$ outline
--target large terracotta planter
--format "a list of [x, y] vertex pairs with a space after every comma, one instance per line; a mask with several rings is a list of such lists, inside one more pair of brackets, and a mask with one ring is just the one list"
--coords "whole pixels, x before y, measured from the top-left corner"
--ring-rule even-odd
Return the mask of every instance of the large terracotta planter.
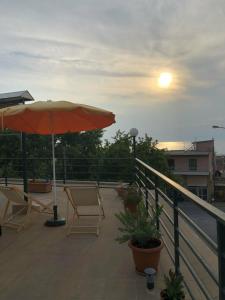
[[144, 274], [144, 269], [148, 267], [154, 268], [157, 272], [160, 257], [160, 253], [163, 247], [163, 244], [161, 240], [160, 241], [160, 245], [154, 248], [146, 249], [135, 247], [129, 240], [129, 243], [128, 244], [132, 251], [134, 261], [136, 269], [136, 271]]
[[[168, 300], [167, 293], [166, 295], [166, 290], [162, 290], [160, 293], [160, 299], [163, 300]], [[176, 299], [179, 300], [184, 300], [185, 298], [185, 296], [181, 297], [183, 298]]]
[[123, 199], [126, 197], [127, 193], [127, 188], [123, 186], [118, 186], [116, 189], [117, 192], [119, 197], [121, 197]]
[[128, 204], [124, 203], [124, 209], [127, 210], [132, 213], [136, 213], [137, 211], [137, 205], [139, 204], [133, 203], [126, 203]]
[[50, 182], [46, 182], [30, 181], [28, 184], [28, 191], [32, 193], [46, 193], [51, 192], [52, 188], [52, 186]]

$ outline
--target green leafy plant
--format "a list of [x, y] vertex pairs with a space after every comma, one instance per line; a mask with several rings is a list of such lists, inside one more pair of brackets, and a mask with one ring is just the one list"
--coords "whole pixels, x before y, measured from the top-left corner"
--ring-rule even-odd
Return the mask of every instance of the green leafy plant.
[[159, 206], [157, 210], [153, 212], [153, 214], [150, 218], [148, 211], [145, 206], [143, 202], [141, 201], [138, 206], [137, 211], [134, 215], [128, 211], [118, 213], [116, 216], [123, 226], [117, 229], [121, 232], [121, 236], [116, 239], [119, 243], [123, 243], [130, 240], [133, 245], [137, 247], [146, 249], [158, 246], [158, 240], [161, 236], [160, 232], [157, 228], [157, 219], [160, 215], [162, 211], [162, 206]]
[[183, 283], [183, 276], [181, 275], [176, 275], [170, 268], [169, 273], [168, 277], [167, 275], [164, 276], [164, 280], [166, 288], [161, 292], [161, 296], [166, 300], [180, 300], [185, 299], [184, 287], [182, 283]]
[[123, 200], [125, 205], [130, 204], [137, 204], [141, 201], [142, 197], [140, 192], [135, 185], [132, 185], [127, 188], [126, 193], [124, 193]]

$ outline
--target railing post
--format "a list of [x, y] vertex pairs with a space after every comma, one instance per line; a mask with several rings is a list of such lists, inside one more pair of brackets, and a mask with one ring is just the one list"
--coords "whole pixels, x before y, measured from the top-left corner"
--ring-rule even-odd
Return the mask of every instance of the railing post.
[[144, 172], [145, 174], [145, 204], [147, 211], [148, 209], [148, 187], [147, 174], [147, 170], [146, 167]]
[[134, 156], [132, 159], [132, 163], [133, 175], [131, 180], [133, 181], [131, 182], [135, 182], [136, 180], [136, 160]]
[[178, 207], [178, 203], [177, 196], [174, 197], [173, 206], [173, 212], [174, 230], [174, 251], [175, 267], [175, 271], [176, 275], [179, 275], [180, 273], [180, 269], [179, 252], [179, 222]]
[[[155, 176], [155, 206], [156, 212], [158, 211], [159, 207], [159, 201], [158, 186], [158, 178], [159, 177]], [[159, 229], [159, 216], [157, 216], [156, 223], [158, 231]]]
[[31, 158], [31, 162], [32, 172], [32, 176], [33, 178], [31, 179], [35, 180], [36, 178], [35, 167], [34, 158]]
[[219, 300], [225, 300], [225, 267], [224, 269], [225, 263], [225, 225], [223, 224], [219, 221], [217, 221], [217, 235], [218, 253], [218, 269], [219, 287]]
[[27, 169], [27, 161], [26, 144], [26, 134], [22, 132], [22, 158], [23, 174], [23, 183], [24, 189], [23, 189], [26, 194], [28, 191], [28, 186]]
[[66, 173], [66, 158], [65, 147], [63, 147], [63, 183], [65, 186], [66, 182], [66, 176], [67, 178]]
[[6, 166], [4, 177], [5, 182], [5, 186], [8, 186], [8, 177], [7, 172], [7, 168]]

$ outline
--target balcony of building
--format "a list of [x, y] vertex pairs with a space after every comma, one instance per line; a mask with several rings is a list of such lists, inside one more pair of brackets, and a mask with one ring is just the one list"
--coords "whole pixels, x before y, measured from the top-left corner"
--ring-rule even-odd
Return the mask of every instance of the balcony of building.
[[[114, 161], [117, 171], [108, 170], [109, 159], [105, 165], [102, 160], [89, 168], [91, 179], [98, 182], [104, 205], [106, 216], [102, 223], [99, 237], [92, 235], [66, 235], [66, 227], [51, 228], [43, 226], [46, 216], [34, 213], [30, 225], [24, 230], [19, 233], [4, 227], [0, 239], [0, 257], [1, 273], [0, 298], [5, 300], [40, 299], [74, 299], [78, 300], [123, 299], [160, 299], [160, 291], [164, 286], [163, 277], [170, 268], [183, 274], [186, 293], [186, 299], [225, 299], [225, 277], [224, 273], [225, 253], [224, 234], [225, 214], [211, 205], [202, 200], [173, 181], [137, 159], [134, 165], [132, 160], [129, 166], [130, 177], [124, 170], [123, 160], [120, 159], [118, 164]], [[135, 272], [130, 250], [126, 244], [120, 245], [115, 240], [118, 234], [119, 223], [114, 214], [123, 209], [122, 201], [115, 191], [116, 181], [125, 181], [134, 180], [142, 192], [144, 202], [150, 213], [159, 205], [163, 204], [163, 212], [157, 223], [161, 229], [164, 248], [161, 254], [159, 269], [157, 273], [155, 289], [151, 291], [146, 290], [146, 279]], [[57, 194], [60, 215], [64, 216], [66, 212], [66, 198], [63, 189], [64, 184], [73, 185], [71, 177], [73, 177], [71, 165], [67, 162], [66, 174], [61, 174], [61, 180], [58, 181]], [[3, 178], [1, 184], [22, 184], [21, 175], [14, 173], [10, 177], [10, 168]], [[199, 212], [204, 215], [204, 226], [198, 223], [186, 209], [185, 205], [193, 205], [192, 212]], [[34, 195], [46, 204], [52, 198], [51, 192]], [[76, 164], [76, 177], [83, 176], [82, 180], [86, 179], [83, 173], [88, 170], [83, 167], [79, 169]], [[206, 227], [212, 225], [214, 237], [208, 235]], [[58, 177], [65, 167], [58, 159], [58, 165], [64, 168], [58, 168]]]

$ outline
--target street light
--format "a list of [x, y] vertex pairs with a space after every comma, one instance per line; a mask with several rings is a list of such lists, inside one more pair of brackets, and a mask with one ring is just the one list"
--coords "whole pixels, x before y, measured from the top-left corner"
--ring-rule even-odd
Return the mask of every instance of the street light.
[[213, 125], [212, 128], [217, 129], [217, 128], [224, 129], [225, 129], [225, 127], [216, 125]]
[[138, 134], [138, 129], [134, 128], [131, 128], [129, 132], [129, 133], [133, 140], [133, 153], [135, 159], [136, 156], [136, 138]]

